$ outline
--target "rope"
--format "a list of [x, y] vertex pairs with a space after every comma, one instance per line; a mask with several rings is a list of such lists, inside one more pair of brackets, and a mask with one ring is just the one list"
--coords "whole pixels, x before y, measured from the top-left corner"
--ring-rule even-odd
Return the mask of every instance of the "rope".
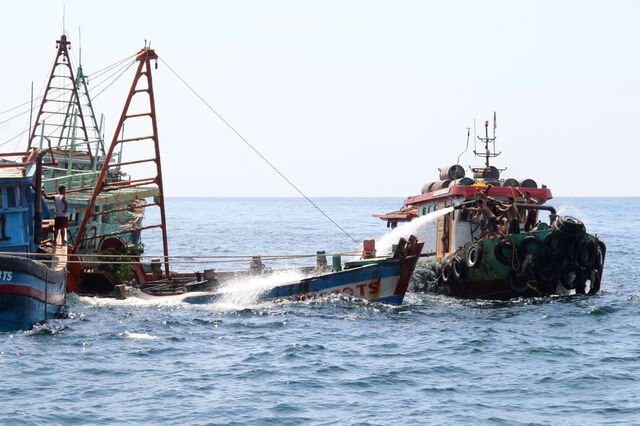
[[[223, 260], [250, 260], [255, 257], [259, 257], [264, 260], [290, 259], [315, 257], [319, 255], [316, 253], [314, 254], [281, 254], [263, 255], [259, 256], [255, 255], [226, 255], [204, 256], [185, 256], [181, 255], [175, 256], [167, 256], [166, 259], [200, 259]], [[71, 257], [73, 256], [85, 258], [119, 258], [133, 255], [125, 254], [78, 254], [60, 253], [55, 256], [64, 257]], [[38, 257], [51, 256], [51, 253], [30, 253], [0, 252], [0, 256], [5, 255], [14, 256], [18, 255], [23, 256], [33, 256]], [[358, 256], [362, 254], [361, 250], [349, 252], [327, 253], [323, 256]], [[165, 257], [160, 255], [156, 256], [152, 255], [134, 255], [140, 258], [164, 259]]]
[[115, 83], [124, 73], [134, 65], [136, 61], [134, 60], [122, 67], [117, 70], [111, 74], [99, 83], [92, 87], [95, 88], [107, 81], [110, 78], [114, 76], [112, 75], [119, 74], [111, 81], [100, 91], [92, 97], [92, 101], [95, 101], [96, 98]]
[[[181, 264], [202, 264], [225, 263], [245, 263], [251, 259], [228, 259], [226, 260], [219, 260], [197, 261], [172, 261], [172, 265]], [[115, 264], [136, 264], [140, 263], [136, 260], [124, 261], [103, 261], [93, 260], [89, 261], [75, 260], [68, 260], [64, 263], [69, 264], [85, 264], [89, 263], [93, 265], [104, 264], [110, 265]], [[43, 259], [38, 262], [53, 264], [51, 263], [57, 262], [57, 260], [45, 260]], [[261, 258], [261, 260], [287, 260], [286, 258], [278, 259], [265, 259]], [[125, 254], [119, 257], [127, 257]]]
[[[0, 112], [0, 115], [2, 115], [8, 112], [10, 112], [21, 107], [28, 105], [31, 103], [31, 100], [30, 100], [26, 102], [4, 111]], [[33, 99], [34, 101], [38, 99], [42, 98], [42, 96], [38, 96], [38, 97]], [[35, 110], [35, 107], [34, 108]]]
[[259, 151], [244, 137], [228, 122], [199, 94], [167, 63], [159, 56], [160, 61], [173, 73], [175, 77], [179, 80], [201, 101], [231, 130], [251, 149], [268, 165], [279, 175], [296, 191], [324, 216], [330, 221], [350, 239], [356, 244], [361, 244], [356, 240], [344, 229], [327, 214], [306, 195], [278, 169]]
[[518, 251], [516, 247], [515, 240], [511, 240], [512, 244], [512, 257], [511, 266], [512, 270], [516, 272], [520, 270], [520, 262], [518, 256]]

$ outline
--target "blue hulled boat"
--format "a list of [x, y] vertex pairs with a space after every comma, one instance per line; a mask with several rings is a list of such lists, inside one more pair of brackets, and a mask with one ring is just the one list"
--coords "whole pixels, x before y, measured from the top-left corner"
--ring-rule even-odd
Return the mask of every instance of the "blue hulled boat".
[[[259, 295], [258, 300], [263, 301], [286, 299], [300, 300], [334, 294], [340, 294], [370, 301], [398, 305], [402, 303], [417, 262], [424, 244], [411, 235], [409, 241], [401, 239], [394, 253], [390, 256], [369, 258], [345, 263], [345, 270], [311, 276], [296, 282], [282, 284], [265, 291]], [[216, 302], [224, 293], [214, 292], [213, 293], [187, 297], [182, 301], [194, 304], [203, 304]]]
[[61, 313], [64, 308], [66, 300], [66, 247], [60, 245], [54, 250], [41, 246], [42, 225], [41, 176], [42, 158], [46, 151], [37, 152], [33, 151], [26, 153], [0, 153], [0, 157], [21, 157], [17, 162], [4, 161], [0, 162], [0, 331], [12, 331], [29, 328]]

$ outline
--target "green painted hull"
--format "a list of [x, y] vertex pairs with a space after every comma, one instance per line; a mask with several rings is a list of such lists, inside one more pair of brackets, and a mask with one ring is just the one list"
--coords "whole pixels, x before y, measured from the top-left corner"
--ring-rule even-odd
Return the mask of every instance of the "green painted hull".
[[603, 271], [606, 246], [596, 236], [589, 234], [582, 228], [575, 230], [565, 223], [565, 227], [540, 225], [536, 231], [467, 243], [463, 248], [440, 259], [430, 258], [419, 263], [414, 274], [414, 291], [438, 293], [464, 298], [497, 299], [507, 299], [519, 297], [535, 297], [556, 294], [585, 293], [594, 294], [599, 291]]

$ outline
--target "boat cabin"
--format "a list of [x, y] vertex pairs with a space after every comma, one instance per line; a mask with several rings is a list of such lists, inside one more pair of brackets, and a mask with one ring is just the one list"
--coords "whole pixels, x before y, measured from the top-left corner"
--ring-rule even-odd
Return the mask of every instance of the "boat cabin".
[[32, 183], [35, 166], [31, 165], [21, 166], [5, 162], [0, 165], [0, 252], [30, 253], [35, 248], [33, 238], [33, 206], [34, 192]]

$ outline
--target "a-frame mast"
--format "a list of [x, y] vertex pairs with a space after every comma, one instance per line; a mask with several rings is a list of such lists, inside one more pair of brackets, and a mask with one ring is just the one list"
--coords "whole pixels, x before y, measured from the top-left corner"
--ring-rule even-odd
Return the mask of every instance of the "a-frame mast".
[[[72, 253], [77, 253], [80, 246], [85, 241], [120, 235], [155, 228], [160, 228], [162, 232], [164, 263], [165, 275], [169, 276], [169, 264], [165, 209], [161, 163], [152, 76], [151, 61], [158, 58], [154, 50], [146, 47], [138, 53], [136, 59], [139, 63], [128, 95], [111, 143], [104, 159], [98, 179], [76, 237], [73, 244]], [[87, 224], [90, 218], [120, 210], [95, 212], [96, 199], [99, 195], [111, 191], [122, 191], [130, 188], [150, 185], [157, 185], [159, 193], [152, 205], [159, 206], [161, 224], [148, 225], [135, 229], [118, 231], [107, 234], [86, 236]], [[124, 161], [111, 162], [117, 146], [126, 143], [141, 143], [153, 141], [154, 157]], [[121, 166], [138, 164], [155, 163], [155, 176], [126, 180], [117, 172]], [[124, 138], [123, 131], [125, 122], [131, 119], [150, 119], [151, 129], [151, 134], [143, 134], [139, 136]], [[131, 113], [129, 109], [135, 96], [145, 94], [148, 98], [148, 111]], [[115, 169], [116, 173], [107, 173], [111, 169]]]
[[[53, 124], [46, 125], [45, 116], [68, 115], [55, 108], [56, 103], [67, 102], [59, 100], [60, 96], [55, 96], [53, 92], [60, 91], [71, 91], [71, 102], [75, 104], [83, 133], [83, 140], [88, 142], [88, 136], [76, 83], [69, 55], [69, 44], [66, 35], [62, 34], [56, 42], [57, 52], [55, 58], [39, 110], [32, 128], [27, 149], [33, 148], [38, 127], [42, 129], [42, 137], [46, 137], [46, 129], [53, 127], [52, 133], [61, 125]], [[54, 82], [54, 78], [60, 78], [63, 83], [66, 80], [70, 80], [69, 88], [64, 84], [57, 86], [53, 86]], [[49, 110], [44, 108], [53, 108], [53, 110]], [[68, 70], [68, 76], [64, 71]]]

